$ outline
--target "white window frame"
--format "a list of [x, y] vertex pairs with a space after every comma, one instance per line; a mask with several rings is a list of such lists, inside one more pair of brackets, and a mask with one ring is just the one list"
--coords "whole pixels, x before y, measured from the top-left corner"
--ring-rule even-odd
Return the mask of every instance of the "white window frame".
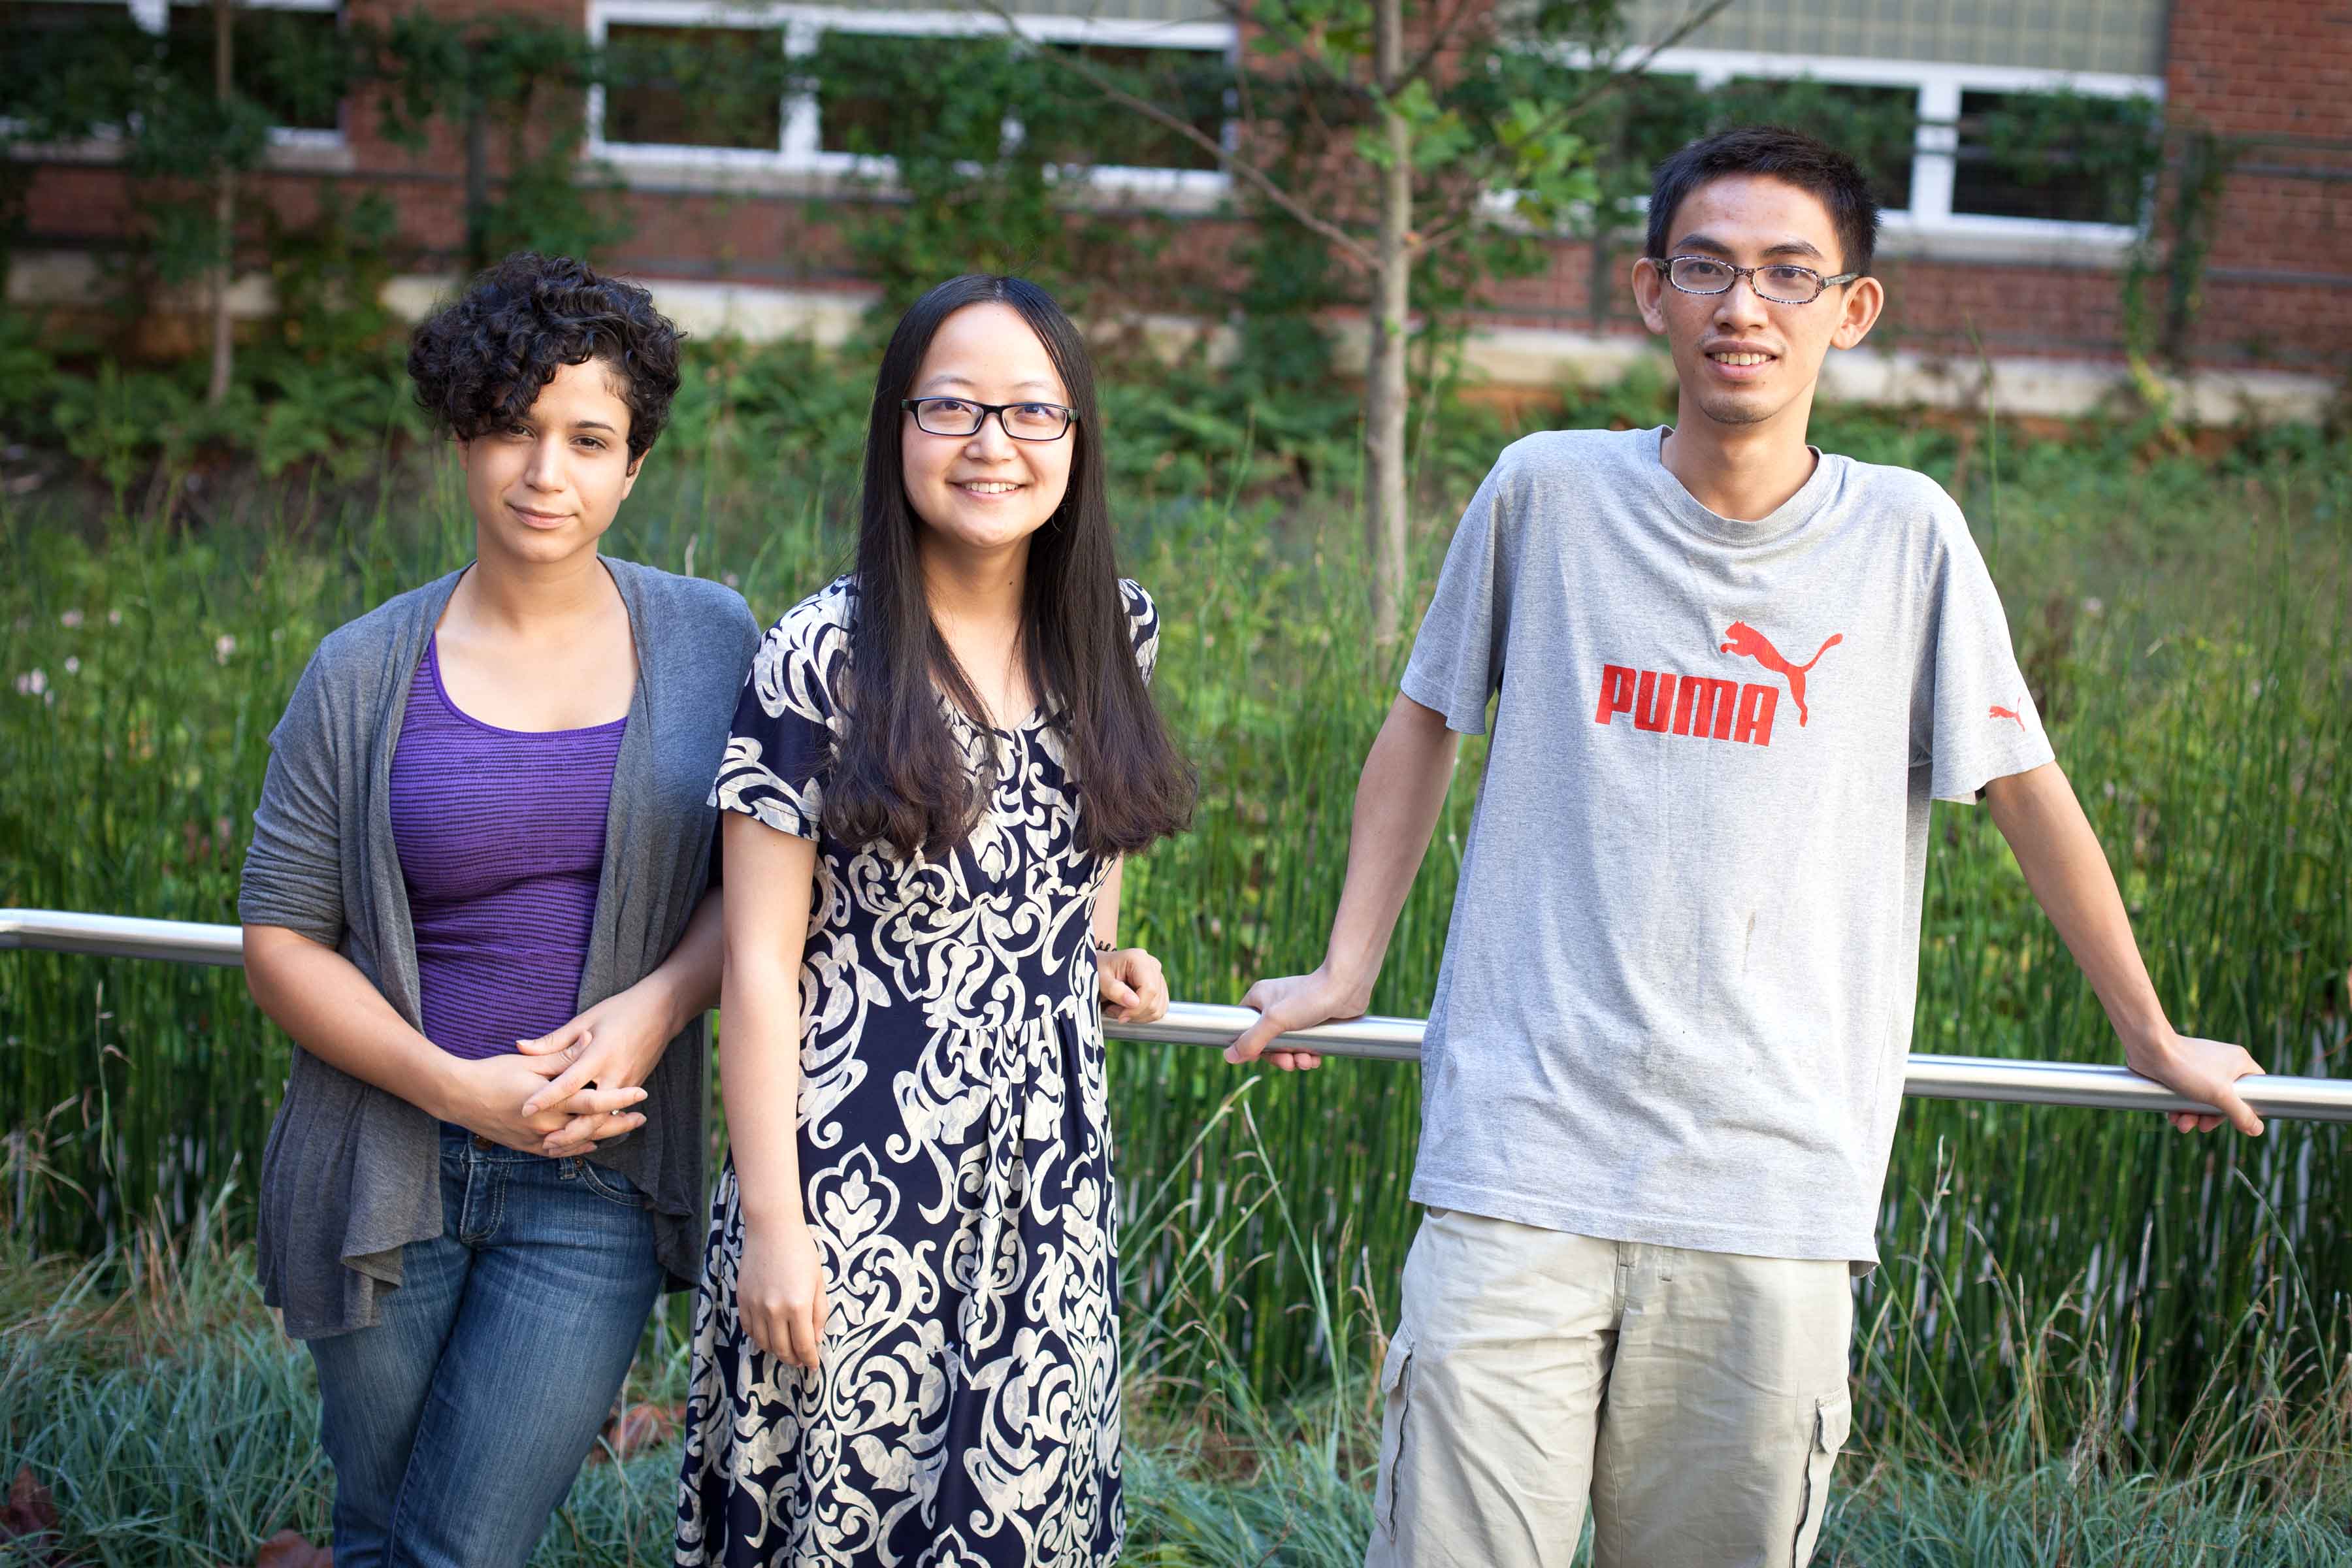
[[[729, 0], [588, 0], [587, 27], [590, 39], [601, 50], [611, 26], [723, 27], [776, 32], [789, 58], [812, 55], [827, 30], [879, 36], [986, 37], [1008, 31], [1001, 18], [967, 10], [871, 10], [796, 4], [749, 5]], [[890, 182], [897, 176], [895, 158], [823, 151], [818, 105], [814, 93], [791, 93], [785, 97], [778, 146], [770, 150], [614, 142], [604, 136], [604, 91], [599, 85], [589, 91], [587, 155], [622, 169], [698, 169], [713, 174], [780, 174]], [[1016, 16], [1018, 36], [1031, 42], [1169, 48], [1217, 53], [1230, 62], [1237, 57], [1238, 31], [1231, 23], [1140, 21], [1088, 17]], [[1229, 179], [1223, 171], [1093, 164], [1085, 170], [1084, 183], [1098, 190], [1200, 199], [1224, 195]], [[1018, 136], [1018, 123], [1007, 121], [1007, 135]]]
[[1909, 206], [1881, 215], [1885, 234], [2059, 242], [2103, 248], [2128, 247], [2137, 236], [2136, 226], [1957, 213], [1950, 206], [1957, 164], [1958, 119], [1964, 91], [2074, 92], [2093, 97], [2164, 99], [2164, 80], [2158, 77], [1828, 56], [1768, 54], [1747, 51], [1679, 47], [1662, 50], [1647, 62], [1649, 74], [1693, 76], [1701, 90], [1723, 87], [1736, 78], [1816, 81], [1825, 85], [1911, 87], [1919, 94]]
[[[272, 126], [268, 133], [275, 147], [326, 152], [341, 151], [348, 145], [344, 123], [348, 111], [348, 101], [337, 104], [337, 127], [331, 130]], [[347, 19], [341, 0], [235, 0], [239, 9], [330, 13], [335, 15], [340, 27]], [[170, 0], [131, 0], [135, 12], [154, 11], [156, 19], [153, 23], [142, 22], [152, 30], [162, 30]]]
[[[342, 104], [338, 106], [338, 126], [332, 130], [271, 126], [268, 133], [271, 146], [298, 152], [339, 153], [347, 149]], [[160, 37], [168, 29], [171, 0], [55, 0], [58, 3], [128, 11], [132, 20], [145, 32]], [[234, 0], [238, 10], [275, 10], [331, 13], [342, 20], [342, 0]], [[84, 152], [104, 159], [119, 157], [120, 131], [108, 132], [78, 145]], [[0, 118], [0, 139], [15, 135], [19, 128], [15, 122]]]

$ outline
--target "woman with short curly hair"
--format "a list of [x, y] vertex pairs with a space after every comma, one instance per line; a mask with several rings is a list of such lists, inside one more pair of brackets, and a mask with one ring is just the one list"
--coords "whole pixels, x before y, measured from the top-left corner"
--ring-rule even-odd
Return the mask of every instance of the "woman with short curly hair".
[[333, 1552], [338, 1564], [521, 1565], [572, 1482], [618, 1391], [656, 1295], [695, 1281], [703, 1183], [704, 1014], [718, 994], [721, 939], [709, 790], [759, 630], [735, 592], [601, 554], [599, 547], [665, 422], [678, 382], [678, 334], [645, 291], [562, 258], [511, 256], [416, 330], [409, 364], [420, 401], [452, 437], [476, 528], [476, 559], [464, 569], [391, 599], [324, 638], [278, 725], [239, 897], [248, 986], [297, 1047], [260, 1176], [260, 1263], [266, 1299], [311, 1349], [320, 1381], [322, 1443], [337, 1474]]

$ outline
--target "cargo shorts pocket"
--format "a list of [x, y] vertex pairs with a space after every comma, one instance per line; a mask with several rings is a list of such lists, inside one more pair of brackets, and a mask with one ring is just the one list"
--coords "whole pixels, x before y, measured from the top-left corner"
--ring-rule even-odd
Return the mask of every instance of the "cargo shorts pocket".
[[1811, 1439], [1806, 1450], [1798, 1528], [1792, 1546], [1791, 1568], [1804, 1568], [1814, 1552], [1828, 1500], [1830, 1483], [1834, 1463], [1851, 1431], [1851, 1393], [1843, 1391], [1817, 1402], [1812, 1413]]
[[1402, 1323], [1389, 1343], [1380, 1373], [1380, 1386], [1384, 1401], [1381, 1437], [1375, 1486], [1374, 1512], [1375, 1531], [1393, 1541], [1395, 1533], [1398, 1476], [1412, 1392], [1412, 1370], [1414, 1344], [1410, 1327]]

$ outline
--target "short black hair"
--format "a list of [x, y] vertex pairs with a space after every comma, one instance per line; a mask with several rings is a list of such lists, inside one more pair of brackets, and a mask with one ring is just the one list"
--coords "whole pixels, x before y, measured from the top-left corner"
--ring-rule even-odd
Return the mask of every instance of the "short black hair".
[[518, 251], [478, 275], [461, 296], [418, 324], [406, 363], [421, 407], [461, 439], [470, 439], [523, 418], [560, 366], [597, 360], [612, 367], [631, 416], [626, 445], [633, 465], [649, 450], [666, 424], [679, 381], [680, 331], [656, 309], [649, 290], [598, 273], [572, 258]]
[[1873, 263], [1879, 222], [1879, 206], [1859, 165], [1850, 156], [1802, 132], [1776, 125], [1729, 129], [1688, 143], [1660, 163], [1654, 173], [1647, 220], [1646, 254], [1656, 260], [1666, 258], [1671, 227], [1680, 205], [1697, 188], [1716, 179], [1738, 175], [1761, 175], [1781, 180], [1816, 196], [1830, 213], [1843, 254], [1838, 271], [1868, 275]]

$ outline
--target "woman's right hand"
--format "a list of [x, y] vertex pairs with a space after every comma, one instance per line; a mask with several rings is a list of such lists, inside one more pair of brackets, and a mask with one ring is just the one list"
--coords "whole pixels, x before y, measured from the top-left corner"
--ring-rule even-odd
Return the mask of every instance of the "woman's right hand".
[[[446, 1065], [447, 1087], [439, 1116], [498, 1144], [527, 1153], [542, 1154], [547, 1138], [582, 1111], [619, 1112], [642, 1101], [648, 1092], [642, 1087], [581, 1089], [558, 1109], [548, 1109], [525, 1116], [520, 1108], [571, 1063], [561, 1053], [541, 1057], [511, 1052], [477, 1059], [451, 1058]], [[616, 1131], [631, 1131], [644, 1123], [644, 1114], [631, 1111]], [[596, 1146], [592, 1143], [567, 1152], [583, 1154]]]
[[781, 1220], [759, 1225], [746, 1218], [737, 1273], [737, 1308], [740, 1320], [752, 1341], [770, 1355], [803, 1369], [816, 1369], [827, 1309], [823, 1271], [814, 1234], [806, 1220]]

